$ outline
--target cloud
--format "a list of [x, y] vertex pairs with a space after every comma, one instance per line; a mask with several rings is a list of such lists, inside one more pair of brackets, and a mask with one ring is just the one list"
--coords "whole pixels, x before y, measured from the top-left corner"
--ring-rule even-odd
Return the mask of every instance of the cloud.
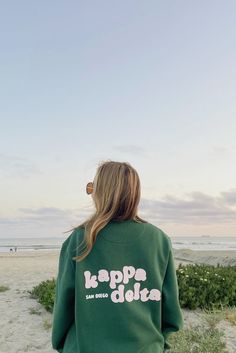
[[[149, 199], [141, 198], [139, 208], [139, 215], [143, 218], [151, 222], [159, 224], [163, 223], [170, 224], [175, 224], [183, 226], [188, 225], [200, 226], [201, 225], [229, 225], [236, 224], [236, 188], [221, 192], [218, 196], [212, 196], [199, 191], [194, 191], [190, 193], [186, 193], [183, 197], [178, 197], [168, 194], [164, 195], [161, 199]], [[62, 235], [66, 231], [81, 223], [89, 217], [94, 211], [94, 206], [91, 202], [91, 205], [78, 208], [79, 209], [63, 209], [55, 207], [25, 208], [20, 208], [21, 216], [9, 218], [4, 217], [0, 218], [0, 234], [12, 236], [19, 235], [24, 236], [45, 236]]]
[[16, 230], [23, 227], [30, 228], [34, 228], [39, 230], [42, 229], [52, 229], [52, 227], [61, 228], [69, 228], [79, 224], [83, 221], [93, 213], [93, 208], [89, 207], [80, 209], [62, 209], [54, 207], [42, 207], [34, 209], [28, 208], [20, 208], [19, 211], [23, 213], [23, 216], [7, 218], [5, 217], [0, 217], [0, 226], [6, 226], [15, 228]]
[[28, 218], [32, 219], [34, 218], [39, 219], [50, 218], [54, 218], [71, 216], [73, 213], [73, 211], [71, 210], [64, 210], [54, 207], [44, 207], [36, 209], [26, 208], [19, 208], [18, 210], [22, 212], [23, 213], [28, 214]]
[[222, 200], [226, 203], [230, 205], [236, 205], [236, 188], [233, 188], [228, 191], [222, 192], [221, 193]]
[[161, 222], [188, 224], [197, 224], [195, 225], [204, 224], [227, 223], [236, 223], [236, 210], [231, 207], [231, 205], [235, 204], [235, 195], [236, 197], [235, 189], [221, 193], [221, 196], [215, 197], [206, 194], [198, 191], [191, 192], [186, 194], [187, 198], [180, 198], [166, 194], [161, 200], [153, 200], [141, 199], [140, 204], [140, 211], [143, 212], [143, 218], [146, 216], [150, 217], [156, 221]]
[[0, 176], [9, 177], [23, 177], [23, 178], [31, 176], [33, 174], [42, 174], [42, 173], [35, 164], [24, 158], [18, 156], [14, 156], [10, 155], [0, 154]]
[[223, 157], [227, 154], [231, 152], [230, 151], [229, 148], [221, 145], [215, 145], [211, 147], [211, 154], [218, 156], [216, 157], [220, 156], [224, 156]]
[[21, 208], [18, 210], [22, 212], [27, 215], [22, 218], [31, 221], [37, 220], [40, 221], [50, 220], [55, 221], [53, 220], [62, 221], [73, 221], [78, 219], [78, 217], [81, 218], [89, 216], [92, 212], [92, 207], [84, 208], [78, 210], [76, 209], [62, 209], [54, 207], [43, 207], [35, 209], [27, 208]]

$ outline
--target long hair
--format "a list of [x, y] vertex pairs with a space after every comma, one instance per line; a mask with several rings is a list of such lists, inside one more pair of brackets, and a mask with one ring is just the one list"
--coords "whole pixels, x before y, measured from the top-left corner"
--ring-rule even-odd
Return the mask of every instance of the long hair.
[[89, 254], [92, 249], [99, 231], [107, 225], [111, 220], [114, 221], [133, 220], [139, 223], [148, 223], [144, 219], [140, 218], [137, 214], [138, 205], [140, 201], [141, 193], [140, 180], [137, 171], [128, 163], [108, 160], [104, 162], [99, 163], [93, 183], [93, 192], [92, 194], [96, 209], [95, 213], [82, 223], [68, 231], [85, 228], [83, 242], [79, 245], [82, 246], [85, 242], [85, 250], [81, 255], [73, 257], [73, 260], [81, 261]]

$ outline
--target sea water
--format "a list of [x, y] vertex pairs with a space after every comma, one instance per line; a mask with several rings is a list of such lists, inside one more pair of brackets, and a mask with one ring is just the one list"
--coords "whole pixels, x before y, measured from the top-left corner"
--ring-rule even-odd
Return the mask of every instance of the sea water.
[[236, 250], [236, 236], [172, 236], [170, 237], [171, 239], [173, 248], [178, 249], [204, 250]]
[[[172, 243], [173, 248], [178, 249], [206, 250], [236, 250], [236, 236], [174, 236], [170, 236]], [[62, 237], [52, 237], [30, 238], [16, 238], [12, 237], [6, 238], [0, 238], [0, 252], [7, 252], [40, 250], [49, 251], [53, 250], [57, 251], [60, 250], [62, 243], [66, 240], [66, 236]]]

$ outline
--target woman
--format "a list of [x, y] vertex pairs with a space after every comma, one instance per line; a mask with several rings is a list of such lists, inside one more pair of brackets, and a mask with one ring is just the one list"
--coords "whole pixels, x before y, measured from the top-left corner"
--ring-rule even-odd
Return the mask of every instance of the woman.
[[87, 220], [68, 232], [72, 232], [62, 245], [60, 254], [55, 298], [53, 311], [52, 340], [52, 347], [61, 353], [162, 353], [172, 347], [166, 339], [170, 334], [183, 328], [183, 317], [179, 302], [179, 293], [171, 242], [170, 238], [159, 228], [139, 217], [137, 213], [141, 194], [139, 177], [137, 171], [128, 163], [117, 162], [108, 160], [99, 165], [93, 182], [88, 183], [86, 187], [87, 194], [91, 194], [97, 211]]

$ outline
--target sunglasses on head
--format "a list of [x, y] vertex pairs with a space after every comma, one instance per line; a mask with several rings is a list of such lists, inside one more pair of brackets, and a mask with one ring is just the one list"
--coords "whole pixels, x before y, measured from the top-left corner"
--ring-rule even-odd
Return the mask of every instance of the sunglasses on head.
[[93, 191], [93, 182], [88, 182], [86, 186], [86, 190], [87, 194], [91, 194]]

